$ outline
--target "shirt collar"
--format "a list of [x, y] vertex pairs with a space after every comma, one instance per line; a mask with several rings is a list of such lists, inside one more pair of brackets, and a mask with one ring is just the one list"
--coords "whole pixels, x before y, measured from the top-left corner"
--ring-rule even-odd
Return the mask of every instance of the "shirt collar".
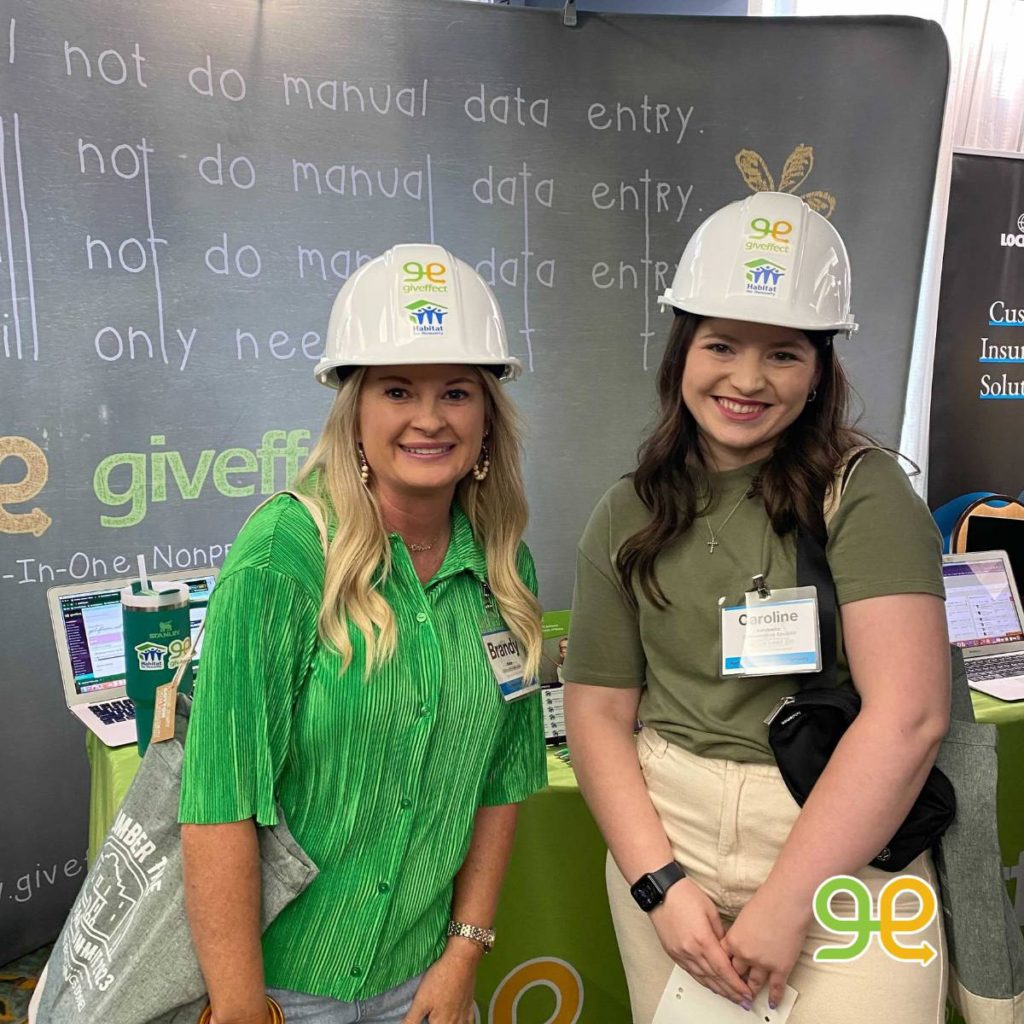
[[456, 501], [452, 507], [451, 535], [447, 552], [441, 566], [433, 579], [439, 580], [467, 570], [482, 583], [487, 582], [487, 566], [485, 552], [475, 537], [469, 519]]
[[[485, 552], [475, 537], [469, 519], [456, 501], [452, 506], [451, 519], [451, 532], [448, 548], [441, 565], [430, 581], [430, 585], [464, 572], [469, 572], [481, 583], [487, 583], [487, 566]], [[397, 534], [390, 534], [392, 543], [402, 543]]]

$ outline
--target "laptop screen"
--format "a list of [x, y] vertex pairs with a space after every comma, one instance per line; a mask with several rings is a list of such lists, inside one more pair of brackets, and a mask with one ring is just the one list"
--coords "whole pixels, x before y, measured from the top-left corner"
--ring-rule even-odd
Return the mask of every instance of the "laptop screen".
[[942, 565], [946, 595], [946, 613], [951, 642], [962, 648], [971, 648], [999, 643], [1024, 641], [1024, 627], [1011, 589], [1004, 562], [1000, 559], [980, 559], [967, 562], [947, 562]]
[[[84, 590], [60, 597], [60, 614], [76, 691], [79, 695], [125, 686], [125, 669], [120, 588]], [[202, 622], [205, 617], [207, 602], [216, 577], [212, 574], [185, 579], [190, 589], [190, 630], [194, 646]], [[193, 674], [198, 664], [202, 644], [201, 639], [193, 655]]]

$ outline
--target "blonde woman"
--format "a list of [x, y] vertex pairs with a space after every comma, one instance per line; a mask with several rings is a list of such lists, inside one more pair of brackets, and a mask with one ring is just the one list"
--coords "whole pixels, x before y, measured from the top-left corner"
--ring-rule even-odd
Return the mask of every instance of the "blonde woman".
[[[214, 1024], [263, 1024], [271, 1019], [270, 995], [290, 1023], [463, 1024], [472, 1020], [476, 965], [494, 941], [493, 918], [515, 827], [516, 805], [545, 783], [543, 728], [534, 680], [540, 660], [541, 632], [534, 563], [521, 538], [527, 519], [516, 414], [500, 383], [518, 374], [495, 300], [478, 274], [438, 246], [400, 245], [360, 269], [337, 296], [318, 380], [339, 390], [321, 437], [299, 477], [298, 487], [321, 507], [331, 540], [325, 561], [317, 529], [302, 503], [281, 495], [256, 512], [233, 545], [210, 603], [203, 661], [186, 748], [181, 807], [187, 904], [195, 945], [209, 989]], [[321, 870], [317, 881], [260, 936], [260, 897], [255, 825], [275, 822], [279, 804], [295, 837]]]

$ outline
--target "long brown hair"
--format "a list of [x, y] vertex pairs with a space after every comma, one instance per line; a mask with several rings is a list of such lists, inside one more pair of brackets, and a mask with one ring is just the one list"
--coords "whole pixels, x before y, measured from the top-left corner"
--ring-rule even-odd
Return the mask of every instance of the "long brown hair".
[[[624, 542], [616, 557], [616, 566], [627, 595], [635, 603], [634, 583], [638, 583], [646, 598], [661, 609], [670, 604], [656, 578], [656, 557], [689, 529], [697, 517], [705, 513], [712, 498], [707, 482], [707, 468], [699, 440], [698, 424], [681, 398], [682, 375], [694, 335], [703, 317], [677, 312], [657, 377], [660, 410], [658, 419], [638, 451], [639, 464], [631, 477], [636, 493], [652, 515], [649, 524]], [[807, 331], [806, 335], [815, 350], [821, 372], [815, 397], [777, 440], [773, 451], [753, 482], [753, 493], [762, 498], [774, 531], [781, 536], [801, 526], [824, 540], [823, 497], [844, 452], [858, 444], [875, 444], [867, 435], [846, 425], [851, 392], [849, 381], [834, 352], [831, 333]]]

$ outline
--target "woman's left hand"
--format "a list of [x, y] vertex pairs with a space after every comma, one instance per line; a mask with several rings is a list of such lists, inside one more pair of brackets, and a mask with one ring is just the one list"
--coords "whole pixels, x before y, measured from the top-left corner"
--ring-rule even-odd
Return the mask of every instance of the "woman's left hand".
[[475, 1021], [474, 998], [477, 966], [482, 952], [472, 948], [462, 949], [460, 945], [450, 944], [440, 958], [425, 972], [413, 1000], [410, 1010], [402, 1020], [402, 1024], [470, 1024]]
[[811, 906], [803, 907], [792, 899], [778, 898], [763, 886], [742, 910], [721, 941], [738, 974], [745, 979], [755, 996], [767, 983], [771, 1005], [777, 1008], [784, 996], [786, 981], [794, 966], [804, 944], [811, 920]]

